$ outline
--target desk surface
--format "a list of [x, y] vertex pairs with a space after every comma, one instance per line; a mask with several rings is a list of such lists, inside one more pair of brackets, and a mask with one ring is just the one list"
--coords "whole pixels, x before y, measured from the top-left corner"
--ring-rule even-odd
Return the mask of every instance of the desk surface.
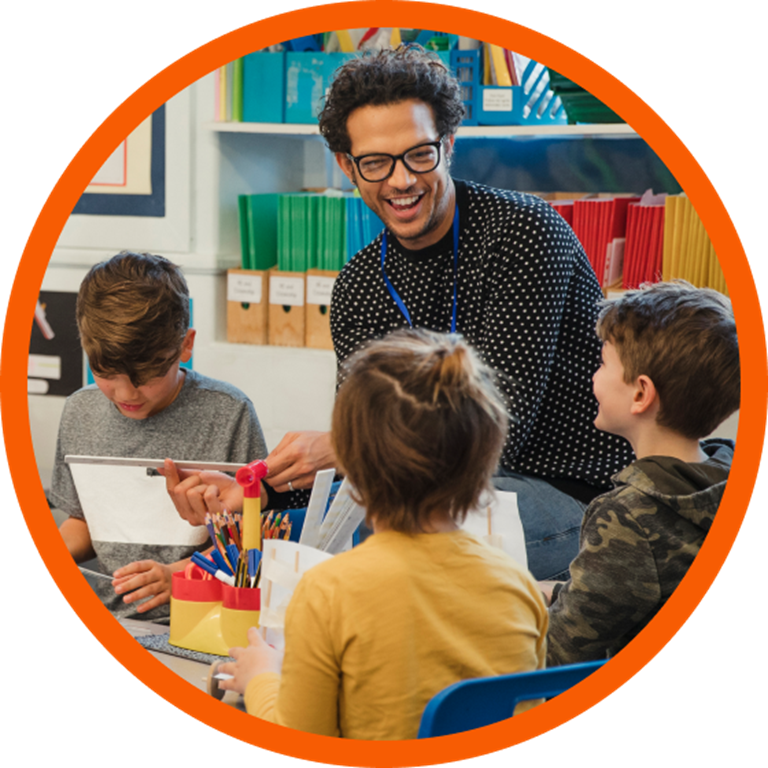
[[[150, 653], [172, 671], [191, 684], [203, 691], [207, 691], [207, 681], [210, 665], [189, 659], [147, 649]], [[150, 622], [131, 619], [121, 619], [120, 622], [134, 638], [144, 635], [169, 634], [170, 627]], [[244, 711], [242, 696], [232, 691], [227, 691], [221, 701]]]

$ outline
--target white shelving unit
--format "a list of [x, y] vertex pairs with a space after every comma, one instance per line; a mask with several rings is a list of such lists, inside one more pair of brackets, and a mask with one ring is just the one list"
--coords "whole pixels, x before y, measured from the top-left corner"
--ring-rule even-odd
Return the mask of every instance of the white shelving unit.
[[[556, 125], [538, 126], [534, 125], [518, 126], [465, 126], [458, 128], [457, 137], [504, 137], [527, 136], [556, 137], [613, 136], [639, 137], [631, 126], [623, 124], [567, 125], [560, 126]], [[313, 124], [261, 123], [233, 122], [206, 122], [203, 127], [208, 130], [218, 133], [242, 133], [297, 136], [320, 136], [318, 126]]]

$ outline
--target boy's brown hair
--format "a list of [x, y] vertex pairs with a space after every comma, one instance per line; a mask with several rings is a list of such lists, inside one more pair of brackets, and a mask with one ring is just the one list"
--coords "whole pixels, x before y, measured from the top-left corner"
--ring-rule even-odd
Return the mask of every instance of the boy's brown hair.
[[337, 394], [332, 421], [332, 443], [339, 462], [355, 488], [366, 511], [399, 532], [418, 533], [435, 512], [447, 511], [456, 522], [463, 521], [468, 511], [478, 506], [498, 463], [507, 430], [507, 416], [493, 379], [493, 372], [460, 337], [421, 330], [403, 330], [369, 344], [348, 361], [348, 373]]
[[76, 317], [82, 345], [94, 374], [101, 377], [125, 374], [135, 386], [140, 386], [155, 377], [163, 376], [178, 359], [190, 323], [188, 286], [179, 268], [163, 257], [146, 253], [122, 252], [92, 267], [81, 284], [76, 305]]
[[725, 419], [740, 407], [740, 365], [737, 333], [730, 301], [723, 295], [711, 289], [697, 288], [685, 281], [677, 280], [645, 286], [626, 292], [618, 298], [602, 302], [596, 328], [599, 337], [614, 344], [624, 368], [624, 380], [629, 384], [644, 374], [653, 381], [661, 404], [657, 423], [691, 439], [699, 439], [708, 435]]

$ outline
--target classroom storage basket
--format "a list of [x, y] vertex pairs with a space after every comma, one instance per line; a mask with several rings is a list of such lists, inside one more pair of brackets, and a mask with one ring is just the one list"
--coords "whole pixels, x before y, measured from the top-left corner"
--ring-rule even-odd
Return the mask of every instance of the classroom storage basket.
[[569, 124], [586, 123], [624, 123], [623, 119], [600, 100], [571, 80], [553, 70], [549, 70], [550, 86], [563, 103]]
[[487, 126], [504, 125], [525, 126], [534, 125], [539, 126], [567, 124], [568, 118], [561, 99], [550, 89], [549, 69], [531, 59], [524, 70], [521, 85], [508, 87], [502, 86], [480, 86], [476, 108], [477, 124]]

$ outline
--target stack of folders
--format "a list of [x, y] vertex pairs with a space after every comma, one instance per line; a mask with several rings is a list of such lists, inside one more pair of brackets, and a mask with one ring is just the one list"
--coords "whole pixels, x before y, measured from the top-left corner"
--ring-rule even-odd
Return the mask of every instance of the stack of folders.
[[277, 243], [278, 233], [277, 222], [279, 194], [238, 195], [238, 214], [240, 231], [242, 268], [248, 270], [267, 270], [277, 265]]
[[302, 272], [311, 269], [339, 271], [349, 259], [363, 247], [372, 241], [383, 227], [382, 223], [367, 207], [360, 198], [352, 194], [292, 193], [279, 195], [277, 211], [277, 264], [280, 271]]
[[565, 220], [573, 228], [573, 216], [574, 204], [572, 200], [556, 200], [549, 203]]
[[679, 278], [684, 279], [699, 287], [710, 287], [728, 296], [728, 291], [723, 272], [711, 241], [702, 222], [688, 197], [682, 194], [667, 197], [665, 203], [665, 217], [662, 274], [664, 280]]
[[686, 195], [657, 195], [650, 198], [645, 194], [640, 204], [630, 206], [627, 231], [623, 288], [637, 288], [645, 282], [654, 282], [661, 280], [683, 279], [698, 287], [709, 287], [727, 295], [727, 285], [716, 253], [702, 222]]
[[574, 201], [572, 223], [573, 230], [583, 246], [601, 287], [612, 286], [621, 277], [623, 256], [623, 241], [626, 236], [628, 208], [632, 202], [638, 202], [638, 197], [618, 197], [579, 199]]
[[650, 197], [645, 195], [641, 201], [630, 206], [628, 215], [622, 284], [623, 289], [634, 289], [645, 283], [657, 282], [662, 279], [662, 266], [664, 242], [665, 215], [664, 194]]
[[372, 212], [360, 197], [356, 195], [349, 195], [346, 199], [347, 260], [351, 259], [356, 253], [369, 244], [379, 235], [384, 228], [384, 224], [378, 216]]
[[621, 196], [565, 200], [566, 193], [549, 193], [557, 197], [549, 202], [573, 229], [583, 246], [600, 284], [603, 289], [634, 289], [645, 283], [682, 278], [699, 287], [709, 287], [727, 295], [727, 288], [720, 264], [702, 222], [686, 195], [655, 194], [650, 189], [640, 197]]

